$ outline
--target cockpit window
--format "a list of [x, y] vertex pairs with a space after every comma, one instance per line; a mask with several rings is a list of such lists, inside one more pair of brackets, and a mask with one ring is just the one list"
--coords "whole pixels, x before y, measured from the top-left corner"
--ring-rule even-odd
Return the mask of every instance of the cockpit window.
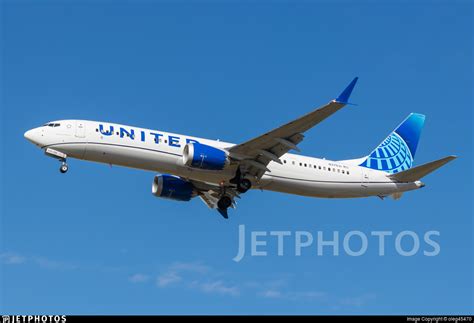
[[59, 127], [60, 125], [60, 123], [47, 123], [42, 126], [56, 127]]

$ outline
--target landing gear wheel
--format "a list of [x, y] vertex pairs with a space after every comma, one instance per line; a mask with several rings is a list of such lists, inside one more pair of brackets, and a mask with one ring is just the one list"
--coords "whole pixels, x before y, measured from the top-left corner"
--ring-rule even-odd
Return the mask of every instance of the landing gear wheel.
[[68, 170], [68, 165], [65, 163], [63, 163], [60, 167], [60, 172], [62, 173], [66, 173]]
[[238, 192], [243, 193], [244, 193], [250, 189], [252, 184], [251, 185], [251, 181], [245, 178], [243, 179], [241, 179], [238, 184], [237, 187]]
[[232, 200], [229, 196], [223, 195], [219, 200], [217, 204], [218, 208], [222, 210], [226, 210], [228, 208], [232, 205]]

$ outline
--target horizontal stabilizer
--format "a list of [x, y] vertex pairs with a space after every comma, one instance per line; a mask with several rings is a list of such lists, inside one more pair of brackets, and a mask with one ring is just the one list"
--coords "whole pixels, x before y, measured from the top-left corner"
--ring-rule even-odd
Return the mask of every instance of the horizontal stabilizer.
[[452, 160], [456, 159], [458, 156], [449, 156], [432, 162], [430, 162], [410, 169], [390, 175], [389, 176], [390, 178], [399, 182], [414, 182], [420, 179], [441, 167]]

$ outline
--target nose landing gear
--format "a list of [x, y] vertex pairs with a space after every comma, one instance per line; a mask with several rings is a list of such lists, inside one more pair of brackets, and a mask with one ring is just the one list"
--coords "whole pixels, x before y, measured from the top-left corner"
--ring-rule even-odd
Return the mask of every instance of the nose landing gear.
[[68, 170], [68, 164], [67, 164], [65, 159], [63, 160], [61, 160], [61, 164], [60, 169], [59, 169], [61, 173], [66, 173]]
[[67, 155], [64, 153], [53, 149], [49, 147], [45, 150], [45, 154], [50, 157], [54, 158], [60, 161], [61, 163], [61, 165], [59, 169], [61, 173], [66, 173], [68, 170], [68, 166], [66, 162]]

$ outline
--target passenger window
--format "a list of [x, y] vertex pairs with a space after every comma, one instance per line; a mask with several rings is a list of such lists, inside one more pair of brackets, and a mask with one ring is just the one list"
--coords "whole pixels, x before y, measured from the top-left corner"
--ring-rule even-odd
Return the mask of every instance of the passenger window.
[[318, 170], [321, 170], [321, 166], [317, 167], [320, 169]]
[[295, 161], [292, 161], [292, 164], [295, 165]]
[[302, 163], [300, 161], [299, 165], [302, 166]]
[[326, 170], [326, 167], [323, 167], [323, 170]]
[[340, 173], [340, 169], [337, 169], [337, 172]]
[[347, 175], [349, 175], [349, 171], [347, 171]]
[[305, 162], [304, 167], [307, 167], [307, 164]]
[[342, 174], [345, 174], [345, 172], [346, 171], [342, 170]]
[[286, 164], [286, 160], [284, 160], [283, 163]]
[[328, 168], [328, 171], [331, 171], [331, 168]]

